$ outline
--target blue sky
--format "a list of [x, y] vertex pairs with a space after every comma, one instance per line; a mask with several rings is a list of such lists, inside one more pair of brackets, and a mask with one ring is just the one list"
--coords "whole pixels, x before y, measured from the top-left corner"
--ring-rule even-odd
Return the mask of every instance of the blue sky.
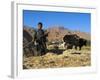
[[36, 28], [38, 23], [38, 22], [42, 22], [43, 23], [43, 27], [44, 29], [48, 28], [52, 26], [58, 25], [63, 26], [66, 28], [70, 29], [71, 30], [79, 30], [83, 32], [87, 32], [90, 33], [91, 29], [91, 14], [89, 13], [82, 13], [68, 12], [58, 12], [44, 11], [39, 11], [27, 10], [23, 10], [23, 25], [32, 27]]

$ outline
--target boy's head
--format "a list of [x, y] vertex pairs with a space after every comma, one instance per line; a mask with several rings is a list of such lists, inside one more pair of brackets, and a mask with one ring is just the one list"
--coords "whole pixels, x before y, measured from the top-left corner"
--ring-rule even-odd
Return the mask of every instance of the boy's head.
[[38, 24], [38, 29], [42, 29], [43, 24], [40, 22]]

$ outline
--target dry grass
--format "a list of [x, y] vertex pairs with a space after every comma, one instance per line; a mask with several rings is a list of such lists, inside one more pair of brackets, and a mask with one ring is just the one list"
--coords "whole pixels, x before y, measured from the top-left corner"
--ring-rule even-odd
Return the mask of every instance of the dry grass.
[[77, 67], [86, 66], [90, 66], [91, 64], [91, 59], [90, 55], [91, 57], [90, 47], [84, 47], [81, 51], [73, 49], [69, 50], [66, 50], [61, 53], [63, 54], [59, 54], [59, 55], [52, 52], [48, 52], [46, 55], [34, 57], [35, 56], [28, 57], [24, 57], [23, 60], [23, 68], [26, 69], [34, 69], [39, 68], [37, 69], [42, 68], [53, 68], [68, 67]]

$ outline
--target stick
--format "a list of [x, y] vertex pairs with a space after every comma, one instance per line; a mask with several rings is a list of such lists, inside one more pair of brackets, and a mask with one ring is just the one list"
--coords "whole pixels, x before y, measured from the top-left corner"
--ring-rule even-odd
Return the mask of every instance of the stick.
[[32, 40], [31, 42], [27, 43], [23, 48], [27, 47], [27, 46], [33, 42]]

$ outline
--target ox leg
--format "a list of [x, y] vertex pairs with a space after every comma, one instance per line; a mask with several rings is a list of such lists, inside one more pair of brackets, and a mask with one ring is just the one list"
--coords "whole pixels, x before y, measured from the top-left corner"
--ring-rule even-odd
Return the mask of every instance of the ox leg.
[[75, 48], [77, 51], [77, 46], [75, 44]]
[[79, 46], [79, 50], [81, 50], [82, 46]]

